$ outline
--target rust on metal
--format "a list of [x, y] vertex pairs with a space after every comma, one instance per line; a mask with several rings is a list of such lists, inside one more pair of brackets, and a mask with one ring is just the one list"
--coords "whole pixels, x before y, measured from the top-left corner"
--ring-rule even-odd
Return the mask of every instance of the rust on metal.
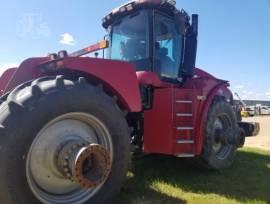
[[96, 144], [92, 144], [90, 145], [79, 150], [79, 151], [74, 162], [74, 164], [72, 170], [72, 174], [75, 181], [79, 183], [80, 186], [87, 189], [91, 189], [96, 187], [101, 184], [104, 183], [109, 176], [111, 170], [112, 164], [110, 155], [109, 151], [104, 148], [103, 146]]
[[88, 189], [92, 189], [105, 182], [109, 175], [111, 170], [112, 164], [112, 159], [110, 153], [106, 148], [101, 145], [97, 144], [91, 144], [75, 141], [71, 141], [63, 146], [59, 152], [57, 160], [59, 169], [62, 174], [73, 182], [77, 182], [82, 188]]

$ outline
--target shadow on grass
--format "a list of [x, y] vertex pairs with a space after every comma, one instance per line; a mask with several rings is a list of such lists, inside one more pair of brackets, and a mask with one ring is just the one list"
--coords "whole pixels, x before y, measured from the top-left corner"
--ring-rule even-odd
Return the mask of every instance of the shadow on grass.
[[[240, 202], [255, 200], [270, 203], [270, 155], [257, 153], [253, 150], [239, 151], [232, 167], [228, 169], [220, 171], [202, 171], [191, 166], [184, 160], [173, 157], [154, 155], [134, 160], [130, 171], [133, 176], [130, 176], [118, 199], [120, 203], [143, 203], [147, 204], [162, 203], [177, 204], [188, 202], [183, 199], [178, 199], [154, 190], [151, 186], [154, 182], [161, 182], [180, 189], [185, 192], [198, 193], [200, 194], [211, 193], [234, 199]], [[181, 198], [181, 195], [176, 196]]]

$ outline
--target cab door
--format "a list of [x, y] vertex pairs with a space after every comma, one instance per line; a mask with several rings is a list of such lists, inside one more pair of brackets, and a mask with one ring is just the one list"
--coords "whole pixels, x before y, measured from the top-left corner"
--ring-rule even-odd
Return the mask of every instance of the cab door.
[[164, 83], [164, 87], [154, 87], [153, 98], [153, 106], [151, 110], [145, 111], [144, 118], [145, 127], [144, 142], [144, 148], [145, 152], [169, 154], [181, 157], [194, 157], [194, 144], [195, 146], [194, 135], [194, 93], [193, 89], [185, 86], [180, 75], [182, 63], [184, 43], [184, 37], [177, 32], [174, 20], [163, 14], [159, 13], [155, 13], [154, 20], [154, 28], [153, 37], [154, 47], [153, 52], [154, 70]]

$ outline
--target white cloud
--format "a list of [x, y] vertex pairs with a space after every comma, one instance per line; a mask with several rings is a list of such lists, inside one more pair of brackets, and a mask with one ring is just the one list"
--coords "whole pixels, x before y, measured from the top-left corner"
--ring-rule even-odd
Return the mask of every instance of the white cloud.
[[4, 71], [5, 71], [10, 68], [18, 67], [20, 65], [17, 63], [4, 63], [6, 64], [1, 64], [0, 67], [0, 75], [2, 75]]
[[59, 41], [61, 44], [70, 45], [72, 46], [75, 45], [76, 42], [74, 38], [71, 34], [67, 33], [65, 33], [61, 35], [62, 39]]
[[267, 98], [270, 98], [270, 91], [268, 92], [266, 92], [265, 95]]

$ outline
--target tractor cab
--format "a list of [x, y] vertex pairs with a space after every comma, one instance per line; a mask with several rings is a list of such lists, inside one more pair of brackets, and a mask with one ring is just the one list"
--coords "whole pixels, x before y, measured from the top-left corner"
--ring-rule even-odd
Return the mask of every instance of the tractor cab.
[[175, 8], [175, 1], [136, 1], [132, 1], [114, 10], [103, 19], [103, 26], [109, 31], [110, 41], [110, 46], [107, 58], [129, 62], [135, 65], [137, 71], [145, 71], [157, 73], [161, 80], [170, 81], [181, 80], [186, 77], [192, 75], [195, 64], [197, 41], [197, 15], [193, 15], [193, 22], [190, 26], [190, 18], [184, 10], [180, 11]]

